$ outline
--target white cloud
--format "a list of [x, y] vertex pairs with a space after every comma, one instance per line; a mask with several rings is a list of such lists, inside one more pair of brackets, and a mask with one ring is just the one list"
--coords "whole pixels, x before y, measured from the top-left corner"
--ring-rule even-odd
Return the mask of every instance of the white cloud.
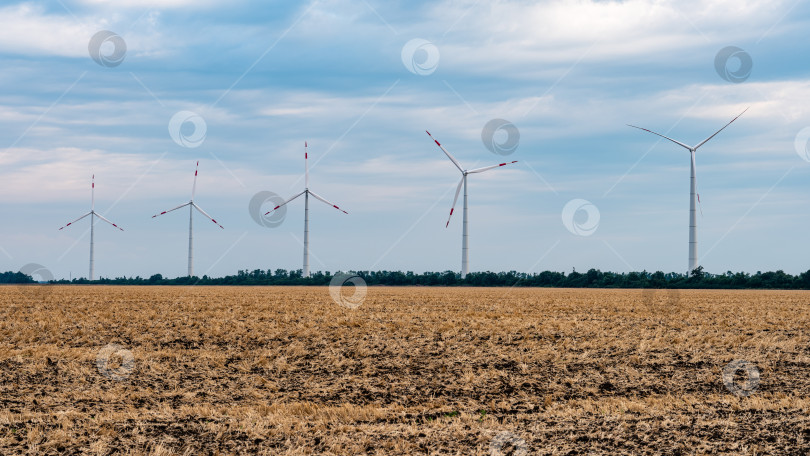
[[188, 7], [193, 7], [197, 8], [210, 6], [218, 4], [223, 5], [232, 5], [233, 2], [226, 2], [214, 0], [80, 0], [80, 3], [90, 6], [103, 7], [128, 8], [149, 8], [164, 9]]
[[167, 54], [171, 49], [184, 46], [186, 41], [177, 39], [167, 40], [160, 34], [159, 11], [151, 11], [139, 17], [140, 21], [132, 23], [135, 18], [115, 12], [93, 11], [85, 15], [76, 16], [68, 9], [62, 14], [47, 13], [43, 6], [33, 3], [22, 3], [0, 8], [0, 52], [9, 54], [34, 57], [51, 56], [78, 58], [90, 58], [88, 46], [93, 35], [100, 30], [109, 30], [122, 36], [126, 42], [128, 56], [154, 56]]
[[78, 23], [68, 15], [46, 15], [42, 7], [31, 3], [18, 4], [0, 9], [0, 52], [22, 55], [51, 55], [71, 57], [88, 56], [88, 43], [94, 31], [87, 25]]
[[[789, 2], [753, 1], [741, 5], [736, 2], [668, 1], [631, 0], [625, 1], [559, 0], [531, 4], [515, 1], [501, 1], [474, 5], [453, 1], [436, 4], [428, 14], [431, 20], [414, 26], [407, 33], [421, 34], [437, 43], [441, 52], [441, 68], [456, 72], [500, 75], [506, 77], [547, 77], [551, 69], [559, 74], [581, 57], [584, 62], [633, 61], [655, 62], [676, 67], [684, 64], [678, 60], [704, 57], [693, 52], [711, 45], [720, 48], [730, 44], [751, 42], [761, 37], [773, 26], [778, 29], [779, 21]], [[450, 30], [449, 25], [460, 16], [464, 18]], [[445, 36], [436, 34], [443, 30], [449, 30]]]

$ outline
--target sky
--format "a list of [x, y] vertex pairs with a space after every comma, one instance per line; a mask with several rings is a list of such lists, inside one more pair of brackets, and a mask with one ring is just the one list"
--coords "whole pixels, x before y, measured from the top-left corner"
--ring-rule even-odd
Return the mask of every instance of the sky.
[[642, 126], [694, 146], [746, 109], [745, 114], [697, 151], [699, 262], [709, 272], [782, 270], [795, 274], [810, 269], [807, 229], [810, 224], [810, 62], [810, 5], [797, 1], [474, 1], [389, 2], [374, 0], [261, 1], [233, 0], [57, 0], [0, 3], [0, 204], [0, 269], [17, 271], [32, 262], [44, 266], [55, 278], [88, 277], [90, 218], [58, 230], [91, 209], [91, 176], [95, 175], [95, 211], [125, 229], [121, 232], [97, 219], [95, 230], [95, 276], [184, 276], [187, 268], [188, 216], [186, 208], [152, 219], [152, 215], [190, 201], [196, 163], [200, 161], [194, 201], [225, 228], [221, 229], [197, 212], [194, 217], [195, 275], [224, 276], [245, 269], [301, 269], [305, 202], [300, 198], [267, 217], [263, 213], [304, 189], [304, 141], [308, 142], [310, 189], [349, 213], [310, 199], [310, 259], [312, 271], [363, 270], [442, 271], [461, 269], [462, 201], [445, 227], [461, 173], [424, 131], [428, 130], [467, 169], [518, 161], [469, 178], [470, 271], [687, 271], [690, 152], [627, 124]]

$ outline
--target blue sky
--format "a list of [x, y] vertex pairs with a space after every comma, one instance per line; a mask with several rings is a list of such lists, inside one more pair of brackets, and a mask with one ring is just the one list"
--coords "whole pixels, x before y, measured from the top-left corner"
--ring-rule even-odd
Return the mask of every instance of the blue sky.
[[[185, 210], [152, 220], [151, 215], [189, 200], [195, 161], [201, 161], [195, 201], [226, 228], [195, 217], [195, 273], [219, 276], [245, 269], [300, 269], [303, 237], [303, 200], [291, 203], [281, 224], [270, 228], [255, 223], [247, 207], [257, 192], [270, 191], [288, 198], [303, 189], [303, 141], [309, 141], [311, 189], [349, 211], [348, 216], [314, 200], [310, 208], [312, 270], [460, 270], [461, 202], [448, 228], [444, 227], [460, 174], [424, 132], [427, 128], [468, 169], [515, 159], [519, 163], [470, 177], [470, 270], [659, 270], [685, 272], [688, 263], [689, 152], [625, 124], [641, 125], [691, 144], [698, 143], [749, 106], [747, 113], [696, 153], [703, 215], [698, 217], [700, 262], [709, 272], [775, 270], [797, 273], [810, 269], [807, 229], [810, 224], [810, 160], [799, 132], [810, 125], [809, 6], [796, 1], [710, 2], [688, 1], [497, 1], [382, 2], [374, 0], [291, 2], [156, 0], [59, 0], [44, 2], [4, 2], [0, 8], [0, 132], [5, 143], [0, 151], [3, 223], [0, 232], [0, 270], [16, 270], [28, 263], [44, 264], [56, 277], [87, 276], [89, 221], [58, 231], [59, 227], [90, 210], [90, 174], [96, 174], [96, 211], [125, 228], [123, 233], [96, 222], [96, 275], [111, 276], [185, 275], [188, 219]], [[520, 131], [519, 147], [509, 156], [493, 154], [482, 143], [482, 129], [491, 119], [506, 119]], [[197, 114], [205, 123], [205, 138], [197, 147], [183, 147], [170, 136], [169, 120], [181, 110]], [[99, 64], [90, 57], [90, 38], [103, 29], [116, 33], [126, 44], [125, 60], [116, 66]], [[715, 69], [715, 56], [728, 45], [740, 48], [754, 62], [750, 74], [740, 82], [725, 81]], [[579, 209], [567, 225], [590, 228], [588, 237], [575, 234], [564, 225], [563, 209], [571, 200], [585, 200], [598, 210], [598, 221]], [[416, 38], [428, 43], [403, 62], [403, 47]], [[108, 41], [96, 54], [109, 55], [115, 46]], [[194, 135], [193, 126], [184, 124], [179, 135]], [[418, 71], [428, 57], [438, 65]], [[726, 68], [735, 71], [740, 61], [729, 59]]]

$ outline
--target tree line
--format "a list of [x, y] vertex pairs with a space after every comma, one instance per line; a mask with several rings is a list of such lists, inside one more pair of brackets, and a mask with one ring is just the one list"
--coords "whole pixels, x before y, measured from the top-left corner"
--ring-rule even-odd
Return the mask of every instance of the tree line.
[[[810, 289], [810, 270], [795, 276], [782, 271], [749, 273], [728, 271], [724, 274], [710, 274], [699, 267], [689, 274], [640, 271], [624, 273], [604, 272], [593, 268], [582, 274], [574, 269], [571, 273], [547, 271], [537, 273], [505, 272], [474, 272], [461, 279], [460, 274], [452, 271], [419, 273], [395, 271], [351, 271], [350, 274], [362, 278], [368, 286], [380, 285], [397, 286], [450, 286], [519, 287], [600, 288], [695, 288], [718, 289]], [[270, 269], [266, 270], [257, 269], [252, 271], [240, 270], [237, 274], [223, 277], [188, 277], [166, 278], [157, 273], [147, 278], [135, 277], [102, 278], [92, 281], [81, 278], [49, 281], [55, 284], [161, 285], [240, 285], [247, 286], [280, 285], [322, 286], [329, 285], [335, 275], [327, 271], [313, 272], [309, 278], [304, 278], [301, 270]], [[0, 273], [0, 283], [35, 283], [32, 277], [18, 272]]]

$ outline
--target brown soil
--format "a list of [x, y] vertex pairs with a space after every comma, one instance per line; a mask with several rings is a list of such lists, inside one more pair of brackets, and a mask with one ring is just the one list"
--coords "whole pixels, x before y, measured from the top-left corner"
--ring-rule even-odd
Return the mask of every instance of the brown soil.
[[[143, 454], [166, 455], [441, 454], [464, 455], [515, 454], [804, 454], [810, 451], [810, 292], [682, 291], [677, 294], [636, 290], [580, 290], [370, 287], [362, 304], [354, 310], [335, 304], [327, 288], [0, 286], [0, 454]], [[759, 372], [759, 384], [753, 385], [744, 371], [731, 372], [725, 385], [722, 369], [736, 359]]]

